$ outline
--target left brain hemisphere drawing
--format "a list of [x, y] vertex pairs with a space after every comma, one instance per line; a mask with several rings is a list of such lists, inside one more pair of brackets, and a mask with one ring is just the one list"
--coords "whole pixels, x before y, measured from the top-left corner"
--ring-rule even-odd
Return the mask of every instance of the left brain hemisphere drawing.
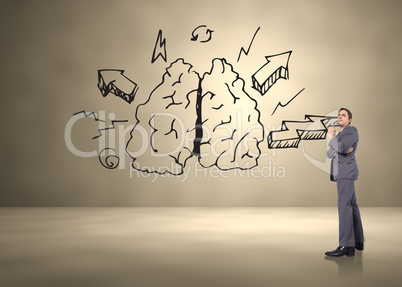
[[136, 112], [137, 122], [131, 132], [131, 136], [127, 144], [127, 152], [133, 160], [132, 167], [142, 172], [178, 175], [182, 174], [188, 159], [195, 156], [203, 167], [215, 166], [223, 170], [228, 170], [236, 168], [245, 169], [256, 166], [260, 152], [258, 145], [263, 140], [263, 128], [259, 121], [259, 113], [256, 102], [244, 92], [244, 82], [225, 59], [215, 59], [212, 64], [211, 71], [200, 77], [193, 67], [182, 59], [178, 59], [168, 67], [162, 77], [161, 83], [153, 90], [145, 103], [138, 105]]
[[[131, 133], [131, 137], [127, 145], [127, 152], [133, 159], [132, 167], [143, 172], [164, 174], [167, 173], [178, 175], [182, 173], [186, 160], [192, 156], [194, 134], [195, 130], [197, 89], [199, 82], [198, 74], [193, 70], [191, 65], [186, 63], [181, 58], [170, 65], [163, 74], [162, 81], [151, 93], [147, 101], [137, 107], [136, 114], [137, 121]], [[137, 153], [146, 146], [146, 151]]]

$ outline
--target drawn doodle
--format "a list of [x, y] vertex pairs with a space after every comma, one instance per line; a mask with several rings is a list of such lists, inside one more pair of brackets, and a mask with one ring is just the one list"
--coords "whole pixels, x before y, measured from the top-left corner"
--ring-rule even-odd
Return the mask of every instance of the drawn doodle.
[[[326, 138], [328, 127], [336, 124], [337, 116], [327, 116], [305, 115], [306, 120], [302, 121], [297, 121], [287, 120], [282, 122], [281, 130], [277, 131], [271, 131], [267, 138], [268, 144], [268, 148], [273, 149], [297, 148], [301, 140], [322, 140]], [[293, 128], [289, 128], [290, 125]]]
[[294, 96], [285, 104], [282, 104], [280, 101], [277, 105], [271, 115], [272, 116], [276, 111], [279, 106], [281, 107], [285, 107], [297, 97], [300, 93], [304, 91], [305, 88], [304, 88], [301, 90]]
[[130, 104], [133, 101], [138, 90], [138, 85], [125, 76], [123, 74], [124, 70], [107, 69], [98, 70], [98, 87], [104, 97], [111, 93], [121, 98]]
[[[283, 120], [280, 129], [271, 131], [266, 135], [264, 126], [261, 121], [261, 112], [258, 105], [258, 100], [250, 95], [249, 87], [257, 91], [263, 96], [281, 79], [289, 80], [289, 61], [292, 51], [266, 56], [266, 62], [253, 74], [242, 75], [235, 70], [232, 64], [222, 57], [213, 59], [209, 70], [203, 73], [196, 71], [193, 65], [180, 58], [170, 63], [163, 74], [159, 83], [142, 103], [135, 105], [135, 121], [124, 150], [131, 158], [131, 165], [135, 170], [146, 173], [181, 175], [191, 158], [204, 168], [215, 167], [220, 170], [225, 171], [237, 169], [248, 170], [257, 166], [263, 150], [261, 144], [266, 140], [268, 149], [298, 148], [300, 141], [325, 139], [330, 126], [337, 125], [336, 116], [306, 115], [303, 121]], [[103, 69], [98, 71], [98, 87], [104, 97], [112, 93], [129, 103], [134, 101], [139, 86], [124, 75], [124, 70]], [[99, 160], [104, 168], [113, 169], [119, 165], [120, 158], [111, 146], [103, 149], [98, 155]], [[92, 139], [100, 138], [106, 130], [115, 129], [115, 124], [128, 121], [111, 119], [111, 125], [106, 126], [105, 117], [98, 117], [94, 112], [88, 113], [83, 110], [73, 115], [82, 114], [99, 122], [98, 135]], [[161, 58], [167, 63], [166, 40], [159, 29], [152, 56], [151, 64]], [[192, 30], [191, 41], [206, 43], [211, 41], [213, 32], [205, 25], [201, 25]], [[237, 58], [237, 62], [249, 55], [252, 46], [260, 28], [258, 26], [247, 48], [241, 47]], [[303, 92], [304, 87], [289, 100], [279, 100], [270, 116], [275, 114], [279, 107], [285, 108]], [[244, 76], [251, 81], [251, 86], [246, 87]]]
[[202, 80], [202, 103], [202, 130], [207, 131], [200, 136], [200, 156], [197, 161], [204, 167], [210, 167], [215, 166], [221, 170], [240, 169], [249, 169], [258, 165], [258, 160], [261, 153], [259, 146], [260, 142], [264, 140], [264, 131], [263, 126], [260, 121], [260, 112], [257, 108], [257, 103], [245, 90], [245, 82], [236, 71], [234, 71], [233, 66], [224, 59], [217, 58], [213, 60], [211, 70], [205, 74]]
[[[194, 71], [192, 65], [187, 63], [182, 59], [176, 59], [166, 70], [159, 85], [151, 92], [147, 100], [143, 103], [138, 105], [135, 112], [136, 122], [133, 129], [130, 134], [130, 138], [126, 146], [126, 151], [133, 160], [133, 167], [143, 172], [164, 174], [168, 173], [175, 174], [182, 174], [186, 160], [193, 155], [194, 142], [188, 139], [195, 138], [195, 132], [197, 91], [200, 79], [198, 73]], [[141, 133], [137, 132], [140, 123], [148, 127], [151, 131], [148, 141], [150, 145], [147, 150], [153, 155], [149, 158], [137, 157], [133, 151], [137, 150], [136, 145], [143, 140]], [[181, 119], [186, 118], [185, 122]]]
[[105, 120], [103, 120], [98, 117], [95, 112], [88, 113], [84, 110], [77, 112], [72, 115], [75, 116], [80, 114], [84, 114], [85, 117], [93, 117], [95, 121], [98, 121], [105, 122]]
[[163, 41], [162, 38], [162, 30], [159, 30], [156, 42], [154, 48], [152, 56], [151, 63], [154, 63], [159, 57], [160, 56], [165, 62], [167, 61], [166, 44], [166, 38], [163, 38]]
[[[205, 25], [201, 25], [197, 27], [192, 31], [192, 36], [191, 41], [195, 41], [199, 40], [200, 43], [204, 43], [209, 42], [212, 38], [212, 33], [215, 32], [211, 30]], [[200, 40], [199, 38], [200, 36]]]
[[260, 27], [258, 27], [258, 28], [254, 34], [254, 35], [251, 41], [247, 50], [246, 52], [243, 47], [241, 47], [238, 57], [237, 61], [238, 63], [242, 54], [242, 51], [247, 57], [249, 52], [255, 37], [256, 37], [257, 34], [260, 29]]
[[[94, 139], [98, 138], [102, 136], [102, 131], [110, 130], [111, 129], [115, 129], [115, 123], [129, 122], [127, 121], [129, 120], [113, 120], [115, 119], [111, 120], [112, 126], [106, 127], [104, 128], [102, 127], [98, 129], [98, 135], [93, 137], [92, 139]], [[88, 114], [84, 109], [83, 111], [77, 112], [72, 115], [74, 116], [80, 114], [84, 114], [86, 118], [87, 117], [93, 117], [95, 121], [100, 121], [98, 122], [106, 123], [106, 120], [105, 120], [98, 118], [94, 111]]]
[[267, 63], [266, 63], [258, 70], [252, 76], [253, 88], [260, 92], [261, 95], [263, 95], [281, 78], [285, 79], [289, 79], [289, 75], [288, 64], [290, 56], [293, 51], [284, 52], [284, 53], [268, 56], [266, 56]]
[[[137, 123], [147, 123], [151, 130], [150, 141], [150, 151], [155, 154], [151, 163], [149, 159], [145, 162], [133, 155], [131, 146], [142, 139], [141, 134], [135, 132], [136, 126], [132, 130], [130, 139], [127, 144], [127, 151], [133, 160], [133, 167], [147, 173], [160, 173], [181, 174], [189, 158], [195, 156], [203, 167], [215, 166], [223, 170], [236, 169], [248, 169], [257, 165], [260, 154], [259, 144], [264, 138], [262, 125], [260, 121], [260, 112], [257, 108], [257, 102], [244, 91], [244, 81], [226, 60], [227, 59], [213, 59], [211, 71], [205, 73], [202, 77], [194, 70], [192, 65], [187, 63], [182, 59], [178, 59], [169, 66], [162, 78], [162, 82], [152, 91], [147, 101], [137, 107], [136, 113]], [[185, 117], [187, 122], [181, 121]], [[248, 128], [253, 125], [253, 129]]]
[[[120, 160], [120, 158], [113, 153], [115, 153], [115, 150], [112, 148], [104, 148], [99, 154], [98, 158], [99, 160], [102, 165], [103, 166], [108, 169], [114, 169], [118, 167]], [[113, 154], [109, 154], [111, 153], [109, 152], [110, 150]]]

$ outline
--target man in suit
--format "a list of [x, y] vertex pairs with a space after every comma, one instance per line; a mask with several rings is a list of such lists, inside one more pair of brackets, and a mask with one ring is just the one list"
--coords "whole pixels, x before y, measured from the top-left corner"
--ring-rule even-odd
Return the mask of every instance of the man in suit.
[[332, 127], [328, 129], [329, 144], [329, 149], [327, 153], [328, 158], [332, 158], [330, 180], [337, 182], [338, 200], [339, 230], [339, 247], [332, 251], [324, 253], [328, 256], [340, 257], [341, 256], [355, 256], [355, 249], [360, 250], [364, 250], [364, 241], [363, 230], [359, 208], [356, 201], [355, 190], [355, 180], [357, 180], [359, 172], [357, 167], [355, 155], [358, 143], [359, 137], [356, 127], [350, 125], [352, 118], [352, 114], [347, 108], [340, 108], [338, 115], [338, 124], [340, 128], [340, 132], [336, 135], [336, 130]]

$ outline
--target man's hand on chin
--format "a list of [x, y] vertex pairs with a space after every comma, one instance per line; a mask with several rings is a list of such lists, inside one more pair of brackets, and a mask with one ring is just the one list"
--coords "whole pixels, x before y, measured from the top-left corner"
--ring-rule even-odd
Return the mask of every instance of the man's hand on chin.
[[334, 127], [330, 127], [328, 130], [328, 135], [329, 139], [331, 139], [335, 137], [335, 135], [336, 131]]

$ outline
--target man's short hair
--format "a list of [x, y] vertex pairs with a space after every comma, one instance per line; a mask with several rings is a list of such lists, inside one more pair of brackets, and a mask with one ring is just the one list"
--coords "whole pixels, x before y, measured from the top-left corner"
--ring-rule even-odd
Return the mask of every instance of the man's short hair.
[[[352, 120], [352, 114], [350, 110], [346, 108], [340, 108], [338, 112], [339, 115], [339, 112], [343, 110], [347, 112], [348, 116], [349, 119]], [[350, 122], [351, 124], [351, 121]]]

